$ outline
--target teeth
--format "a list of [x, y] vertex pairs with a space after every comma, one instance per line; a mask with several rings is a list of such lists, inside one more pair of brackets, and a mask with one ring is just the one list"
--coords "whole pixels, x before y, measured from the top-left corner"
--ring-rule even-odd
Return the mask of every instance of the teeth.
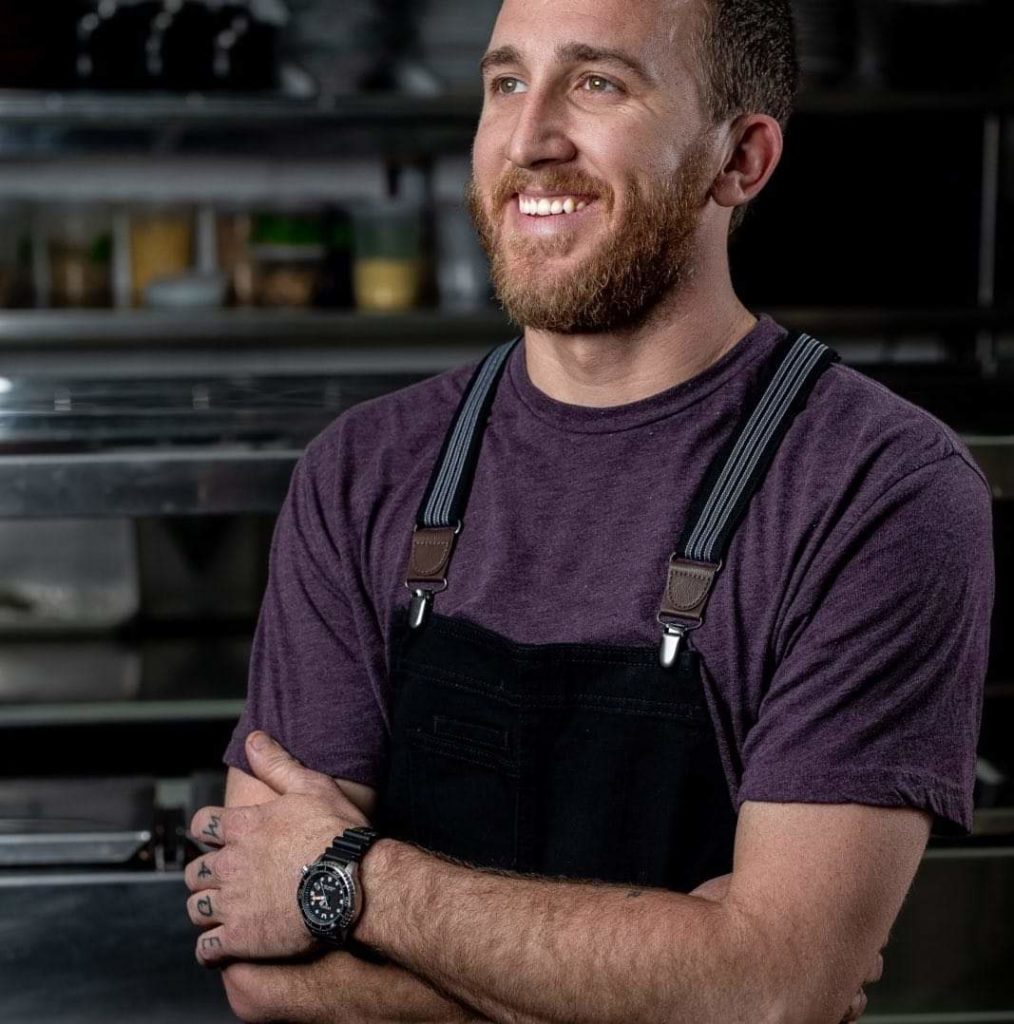
[[518, 195], [519, 209], [522, 214], [533, 216], [550, 216], [573, 213], [584, 209], [589, 203], [584, 200], [578, 200], [573, 197], [558, 198], [550, 199], [545, 197], [540, 198]]

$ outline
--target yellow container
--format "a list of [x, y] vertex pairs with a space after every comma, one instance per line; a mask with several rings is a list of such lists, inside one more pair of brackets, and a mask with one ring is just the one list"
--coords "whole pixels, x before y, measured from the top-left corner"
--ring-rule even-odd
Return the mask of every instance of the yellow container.
[[132, 292], [134, 305], [143, 305], [145, 288], [152, 282], [161, 278], [177, 276], [191, 270], [194, 233], [192, 213], [179, 209], [157, 209], [149, 211], [138, 211], [131, 216], [130, 229], [130, 253]]
[[414, 308], [420, 300], [423, 271], [422, 260], [416, 259], [375, 258], [358, 258], [354, 265], [354, 287], [356, 306], [363, 311], [385, 312], [400, 311]]

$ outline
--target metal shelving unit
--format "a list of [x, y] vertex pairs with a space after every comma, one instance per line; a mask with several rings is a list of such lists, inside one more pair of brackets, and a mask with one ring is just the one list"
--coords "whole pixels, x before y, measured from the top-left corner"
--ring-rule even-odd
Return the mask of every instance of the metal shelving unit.
[[[296, 314], [262, 310], [195, 312], [30, 310], [0, 312], [0, 516], [173, 516], [273, 514], [282, 502], [293, 466], [312, 428], [386, 381], [389, 386], [467, 362], [510, 334], [510, 325], [495, 311], [461, 315], [428, 310], [387, 317], [319, 310]], [[359, 153], [412, 162], [468, 149], [482, 101], [473, 94], [420, 99], [383, 96], [350, 96], [310, 102], [281, 98], [0, 92], [0, 165], [59, 159], [68, 154], [139, 154], [155, 163], [165, 156], [247, 156], [269, 150], [282, 159], [342, 157]], [[801, 117], [962, 113], [983, 122], [983, 174], [978, 309], [773, 309], [776, 319], [830, 336], [974, 335], [980, 366], [996, 371], [996, 337], [1014, 329], [1014, 311], [996, 308], [996, 236], [990, 229], [998, 213], [1002, 133], [1014, 110], [1014, 93], [987, 95], [883, 93], [848, 91], [803, 95], [798, 110]], [[913, 953], [890, 963], [886, 993], [870, 1022], [1012, 1021], [1014, 1014], [989, 1012], [1002, 998], [985, 992], [967, 1012], [902, 1014], [890, 993], [919, 988], [924, 974], [946, 986], [950, 962], [927, 961], [920, 907], [933, 906], [935, 926], [957, 945], [968, 927], [979, 980], [1004, 959], [975, 913], [985, 891], [1000, 906], [1011, 906], [1011, 887], [994, 888], [1014, 850], [934, 847], [918, 882], [923, 899], [910, 900], [894, 941]], [[238, 714], [241, 702], [211, 688], [199, 697], [11, 702], [0, 705], [0, 729], [24, 744], [48, 730], [77, 727], [88, 733], [119, 729], [149, 737], [149, 728], [222, 727]], [[92, 942], [87, 888], [132, 910], [126, 921], [173, 921], [174, 938], [151, 949], [152, 928], [144, 929], [145, 946], [119, 931], [116, 957], [128, 948], [138, 977], [164, 961], [165, 948], [189, 953], [177, 873], [63, 876], [58, 884], [83, 895], [63, 907], [80, 926], [79, 946]], [[334, 377], [334, 402], [302, 407], [298, 429], [252, 437], [240, 430], [198, 443], [193, 431], [217, 429], [214, 385], [219, 380], [308, 377]], [[70, 381], [175, 382], [183, 396], [178, 419], [187, 437], [143, 438], [140, 410], [115, 412], [131, 437], [100, 436], [87, 445], [69, 443], [79, 424], [101, 425], [111, 410], [81, 399]], [[965, 436], [1000, 499], [1014, 497], [1014, 424], [1010, 432]], [[188, 1014], [212, 1005], [225, 1012], [217, 983], [195, 994], [171, 981], [189, 968], [182, 962], [166, 966], [166, 990], [191, 1003]], [[37, 960], [11, 961], [32, 1001], [50, 996], [53, 981]], [[29, 920], [33, 885], [24, 877], [0, 882], [16, 905], [9, 919]], [[105, 1016], [123, 1006], [122, 987], [97, 987], [89, 1000]], [[42, 384], [27, 407], [15, 404], [23, 379]], [[911, 976], [892, 981], [896, 962], [909, 965]], [[941, 929], [939, 907], [951, 908]]]
[[[0, 312], [0, 353], [81, 346], [114, 350], [143, 344], [182, 347], [201, 346], [210, 342], [258, 347], [288, 344], [327, 350], [336, 346], [378, 346], [410, 352], [431, 345], [471, 346], [478, 349], [509, 337], [513, 329], [505, 317], [494, 309], [470, 313], [448, 313], [437, 310], [422, 310], [392, 315], [319, 310], [292, 312], [250, 309], [227, 309], [195, 312], [166, 312], [150, 310], [7, 310]], [[980, 308], [909, 309], [800, 307], [768, 309], [779, 322], [803, 325], [814, 332], [837, 335], [945, 333], [963, 331], [1014, 331], [1014, 309]], [[439, 359], [430, 365], [444, 367]]]

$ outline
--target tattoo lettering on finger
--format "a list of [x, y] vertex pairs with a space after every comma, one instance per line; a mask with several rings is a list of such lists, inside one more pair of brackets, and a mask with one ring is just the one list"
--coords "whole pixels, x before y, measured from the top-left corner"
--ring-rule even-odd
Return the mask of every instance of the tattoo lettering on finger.
[[211, 876], [212, 872], [205, 862], [202, 859], [198, 872], [198, 878], [207, 878]]
[[214, 914], [210, 897], [203, 897], [197, 901], [197, 906], [198, 912], [203, 916], [210, 917]]
[[202, 834], [210, 838], [218, 840], [221, 838], [219, 834], [220, 820], [220, 816], [216, 815], [212, 815], [209, 823], [203, 830]]
[[200, 949], [209, 951], [222, 948], [222, 942], [217, 936], [207, 936], [200, 939]]
[[626, 894], [626, 898], [629, 899], [639, 898], [643, 895], [643, 891], [637, 890], [631, 890]]

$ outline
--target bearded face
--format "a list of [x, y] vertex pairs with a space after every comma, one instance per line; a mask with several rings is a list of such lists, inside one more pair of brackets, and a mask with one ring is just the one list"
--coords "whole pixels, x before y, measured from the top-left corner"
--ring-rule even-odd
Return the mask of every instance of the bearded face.
[[[491, 264], [492, 278], [498, 300], [516, 324], [559, 334], [586, 334], [629, 330], [646, 322], [665, 299], [676, 294], [693, 273], [694, 240], [697, 224], [711, 184], [706, 139], [702, 136], [691, 146], [675, 176], [645, 184], [629, 181], [619, 200], [609, 185], [578, 171], [559, 168], [543, 171], [512, 167], [495, 184], [487, 200], [473, 179], [468, 188], [468, 202], [473, 221]], [[537, 218], [553, 218], [552, 230], [541, 231]], [[561, 212], [554, 213], [554, 199]]]

